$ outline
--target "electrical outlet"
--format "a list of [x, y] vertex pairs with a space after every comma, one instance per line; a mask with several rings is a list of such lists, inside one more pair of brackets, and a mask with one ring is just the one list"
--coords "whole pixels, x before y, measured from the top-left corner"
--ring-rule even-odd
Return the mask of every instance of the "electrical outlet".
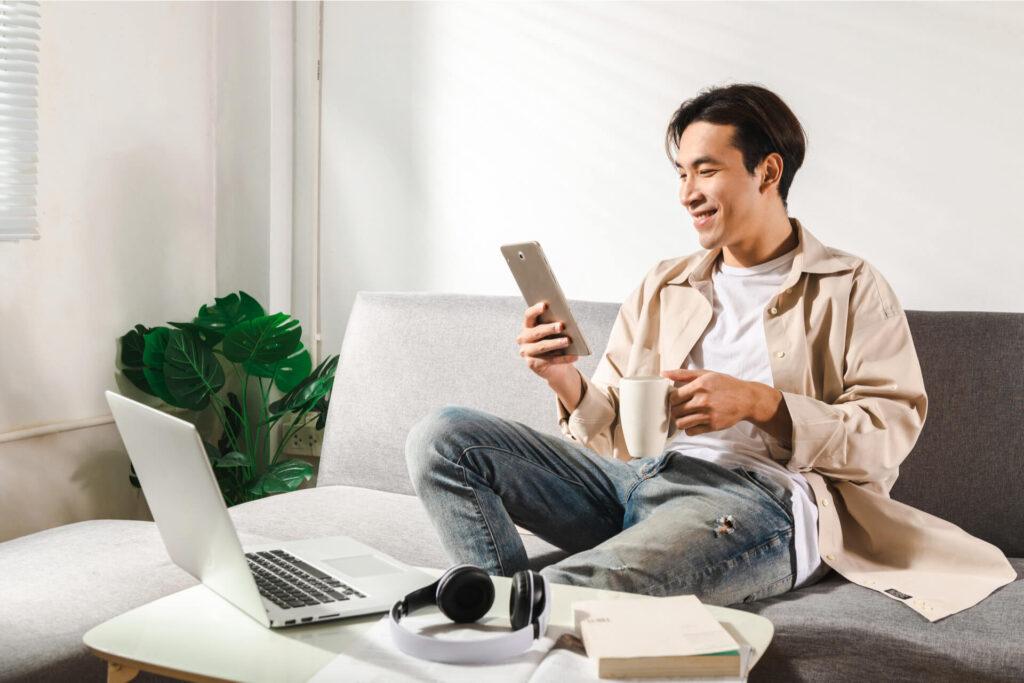
[[287, 454], [316, 457], [320, 455], [322, 444], [322, 431], [318, 430], [311, 426], [307, 426], [294, 433], [285, 445], [283, 452]]

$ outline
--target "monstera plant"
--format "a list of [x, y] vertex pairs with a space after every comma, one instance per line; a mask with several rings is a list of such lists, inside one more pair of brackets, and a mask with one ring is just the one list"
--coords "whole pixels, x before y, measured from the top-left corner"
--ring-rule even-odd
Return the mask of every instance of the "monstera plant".
[[[215, 299], [215, 305], [203, 305], [192, 322], [171, 322], [151, 329], [139, 324], [120, 338], [119, 370], [135, 386], [171, 406], [199, 412], [210, 407], [218, 420], [213, 440], [203, 434], [204, 445], [228, 506], [274, 493], [292, 491], [312, 476], [312, 467], [302, 460], [280, 458], [289, 439], [299, 430], [311, 424], [319, 430], [324, 428], [338, 356], [329, 357], [314, 369], [309, 352], [302, 347], [300, 322], [283, 313], [267, 315], [261, 305], [244, 291]], [[273, 441], [272, 434], [281, 425], [280, 440]]]

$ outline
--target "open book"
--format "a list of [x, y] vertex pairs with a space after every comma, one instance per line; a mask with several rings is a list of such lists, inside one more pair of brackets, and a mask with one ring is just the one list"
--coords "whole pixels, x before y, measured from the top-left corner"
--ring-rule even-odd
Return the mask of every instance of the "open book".
[[746, 673], [749, 648], [742, 647], [694, 595], [669, 597], [577, 602], [573, 604], [577, 632], [581, 634], [588, 656], [596, 663], [598, 676], [602, 678], [717, 677], [743, 677]]

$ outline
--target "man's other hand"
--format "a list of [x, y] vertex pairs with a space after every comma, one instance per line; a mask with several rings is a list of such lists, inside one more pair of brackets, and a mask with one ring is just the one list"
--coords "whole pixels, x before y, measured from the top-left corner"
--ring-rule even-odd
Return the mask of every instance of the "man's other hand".
[[705, 370], [664, 370], [661, 375], [677, 383], [670, 395], [671, 415], [678, 429], [691, 436], [727, 429], [742, 420], [748, 420], [774, 433], [768, 426], [778, 415], [780, 404], [784, 406], [781, 393], [765, 384], [744, 381], [728, 375]]

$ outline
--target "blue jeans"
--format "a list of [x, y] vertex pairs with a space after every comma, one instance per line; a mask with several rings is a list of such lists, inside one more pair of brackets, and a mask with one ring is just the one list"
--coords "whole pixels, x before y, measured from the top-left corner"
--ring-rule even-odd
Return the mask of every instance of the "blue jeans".
[[541, 570], [551, 582], [654, 595], [695, 594], [708, 604], [726, 605], [765, 598], [791, 590], [794, 580], [793, 523], [788, 491], [755, 472], [732, 470], [669, 450], [659, 457], [625, 462], [599, 455], [574, 442], [538, 432], [524, 425], [467, 408], [445, 407], [425, 416], [408, 434], [406, 453], [410, 476], [452, 562], [474, 564], [493, 574], [508, 576], [529, 566], [517, 524], [569, 554], [566, 558]]

